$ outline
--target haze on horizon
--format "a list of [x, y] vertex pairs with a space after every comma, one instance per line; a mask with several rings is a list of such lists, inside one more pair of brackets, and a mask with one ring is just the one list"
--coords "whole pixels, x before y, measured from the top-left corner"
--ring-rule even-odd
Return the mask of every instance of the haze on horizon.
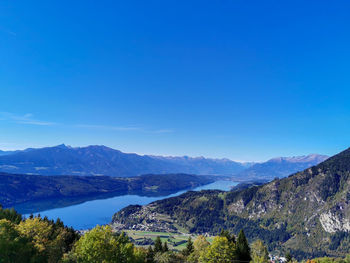
[[[293, 159], [297, 160], [306, 159], [312, 159], [315, 157], [330, 157], [325, 155], [321, 155], [317, 153], [311, 153], [306, 155], [292, 156], [276, 156], [272, 158], [264, 160], [256, 160], [252, 161], [248, 160], [236, 160], [225, 157], [217, 158], [219, 157], [201, 156], [176, 155], [166, 155], [148, 154], [132, 152], [121, 152], [128, 154], [136, 154], [142, 156], [162, 157], [169, 158], [205, 158], [222, 160], [226, 160], [238, 162], [243, 164], [261, 163], [281, 159], [286, 159], [290, 160]], [[40, 147], [32, 147], [17, 149], [6, 149], [4, 150], [0, 149], [0, 151], [5, 151], [4, 155], [15, 153], [17, 151], [38, 150], [36, 149], [51, 148], [66, 147], [72, 149], [87, 148], [96, 146], [99, 147], [106, 147], [115, 150], [120, 150], [118, 149], [114, 149], [105, 145], [95, 145], [75, 146], [67, 145], [63, 143], [58, 145], [52, 145]]]
[[187, 156], [201, 156], [246, 161], [262, 161], [278, 156], [296, 156], [316, 153], [330, 156], [350, 147], [350, 80], [349, 67], [350, 55], [349, 14], [350, 4], [346, 1], [338, 1], [329, 5], [328, 1], [296, 1], [290, 2], [262, 1], [185, 1], [181, 2], [147, 1], [125, 2], [107, 1], [102, 3], [83, 1], [32, 2], [28, 1], [14, 2], [6, 0], [0, 4], [0, 90], [0, 150], [8, 150], [57, 145], [63, 143], [74, 146], [103, 145], [126, 152], [157, 155]]

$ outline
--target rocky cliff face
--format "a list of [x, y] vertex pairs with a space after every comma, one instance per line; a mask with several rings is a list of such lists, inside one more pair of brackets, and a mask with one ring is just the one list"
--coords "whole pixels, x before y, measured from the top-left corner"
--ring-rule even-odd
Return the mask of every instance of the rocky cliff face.
[[[167, 216], [179, 226], [193, 232], [209, 232], [214, 234], [224, 227], [236, 233], [242, 227], [250, 239], [261, 238], [270, 244], [270, 249], [281, 251], [292, 250], [297, 257], [331, 255], [335, 256], [347, 254], [350, 243], [350, 148], [318, 165], [280, 180], [275, 180], [262, 186], [256, 186], [243, 190], [227, 192], [203, 191], [199, 193], [187, 193], [181, 196], [155, 202], [150, 205], [152, 210]], [[114, 218], [115, 223], [123, 217], [118, 213]]]
[[336, 213], [330, 211], [323, 213], [322, 213], [319, 218], [321, 224], [324, 230], [329, 233], [333, 233], [341, 231], [348, 232], [350, 231], [350, 222], [349, 218], [344, 218], [343, 215], [339, 215], [335, 212]]

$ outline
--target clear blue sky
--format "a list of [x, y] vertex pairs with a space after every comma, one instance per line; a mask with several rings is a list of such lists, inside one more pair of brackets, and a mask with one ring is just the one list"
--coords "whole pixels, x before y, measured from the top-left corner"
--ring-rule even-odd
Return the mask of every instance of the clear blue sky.
[[74, 146], [102, 144], [128, 152], [152, 154], [226, 157], [237, 160], [264, 160], [271, 157], [298, 155], [317, 152], [330, 155], [350, 146], [350, 1], [248, 1], [244, 0], [196, 1], [34, 1], [5, 1], [0, 1], [0, 149], [9, 149], [47, 146], [63, 143]]

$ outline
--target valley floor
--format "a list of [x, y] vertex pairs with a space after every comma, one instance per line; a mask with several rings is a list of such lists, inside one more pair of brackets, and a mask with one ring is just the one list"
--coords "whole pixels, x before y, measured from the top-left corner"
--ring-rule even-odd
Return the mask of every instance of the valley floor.
[[[177, 251], [181, 251], [186, 247], [189, 236], [194, 240], [199, 236], [197, 235], [191, 235], [184, 233], [175, 233], [159, 232], [141, 231], [127, 230], [123, 232], [125, 232], [136, 246], [147, 247], [150, 245], [152, 245], [158, 236], [161, 238], [162, 242], [167, 242], [169, 249]], [[213, 238], [212, 236], [206, 237], [207, 241], [212, 242]]]

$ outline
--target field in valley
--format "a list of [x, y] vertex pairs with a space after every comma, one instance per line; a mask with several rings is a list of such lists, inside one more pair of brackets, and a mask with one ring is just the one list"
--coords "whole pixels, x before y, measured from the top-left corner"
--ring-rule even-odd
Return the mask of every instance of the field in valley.
[[[163, 243], [167, 242], [169, 249], [174, 250], [180, 251], [184, 249], [186, 246], [188, 238], [191, 236], [193, 242], [196, 239], [197, 235], [193, 235], [177, 233], [155, 232], [142, 231], [126, 230], [127, 235], [134, 240], [134, 241], [137, 246], [141, 246], [148, 247], [152, 241], [154, 241], [157, 237], [158, 236], [160, 237]], [[212, 237], [207, 237], [207, 239], [210, 243], [212, 241]]]

